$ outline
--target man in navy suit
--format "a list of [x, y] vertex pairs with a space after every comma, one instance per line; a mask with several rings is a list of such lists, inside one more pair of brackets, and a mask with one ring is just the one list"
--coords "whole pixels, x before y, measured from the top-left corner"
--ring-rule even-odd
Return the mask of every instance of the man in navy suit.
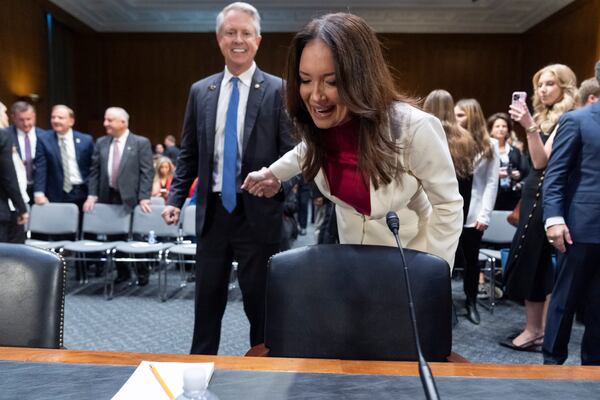
[[35, 162], [37, 142], [38, 138], [44, 136], [47, 132], [36, 127], [36, 113], [34, 107], [29, 103], [22, 101], [17, 101], [11, 107], [11, 117], [13, 124], [8, 129], [12, 136], [14, 145], [25, 166], [27, 178], [27, 192], [32, 203], [33, 201], [33, 186], [36, 169]]
[[38, 137], [35, 162], [36, 172], [34, 179], [34, 203], [41, 205], [51, 202], [68, 202], [77, 204], [80, 209], [88, 194], [87, 183], [94, 147], [93, 140], [91, 136], [72, 129], [75, 122], [74, 111], [65, 105], [57, 105], [52, 108], [51, 123], [53, 130], [43, 137]]
[[[568, 348], [574, 313], [579, 305], [583, 305], [585, 330], [581, 347], [581, 360], [583, 365], [600, 365], [600, 141], [600, 101], [593, 104], [565, 114], [561, 118], [548, 164], [544, 185], [544, 215], [548, 240], [560, 252], [558, 270], [548, 312], [543, 348], [544, 364], [563, 364], [568, 356]], [[596, 65], [596, 79], [600, 80], [600, 61]]]
[[241, 191], [241, 184], [248, 173], [271, 163], [292, 148], [291, 127], [282, 103], [283, 79], [262, 72], [253, 61], [260, 43], [260, 16], [252, 5], [237, 2], [226, 6], [217, 17], [217, 40], [225, 61], [225, 70], [193, 84], [188, 98], [177, 168], [163, 217], [167, 223], [176, 223], [190, 186], [198, 175], [197, 192], [196, 228], [198, 238], [196, 262], [195, 322], [191, 354], [217, 354], [220, 339], [221, 323], [227, 300], [228, 285], [232, 261], [238, 261], [238, 278], [243, 296], [244, 309], [250, 322], [250, 344], [254, 346], [264, 341], [264, 303], [267, 260], [277, 251], [281, 241], [284, 197], [282, 193], [270, 199], [256, 197]]

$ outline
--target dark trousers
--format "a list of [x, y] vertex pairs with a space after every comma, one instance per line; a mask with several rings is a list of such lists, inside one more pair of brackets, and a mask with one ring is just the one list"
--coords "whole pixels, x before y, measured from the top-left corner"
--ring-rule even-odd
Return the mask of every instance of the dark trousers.
[[80, 210], [87, 197], [87, 185], [74, 185], [72, 189], [69, 193], [63, 192], [63, 202], [66, 202], [76, 204]]
[[17, 219], [17, 212], [10, 212], [10, 220], [0, 221], [0, 242], [9, 243], [19, 243], [24, 244], [26, 237], [24, 227], [24, 225], [19, 225], [16, 223]]
[[479, 251], [483, 232], [473, 228], [463, 228], [459, 241], [461, 247], [464, 255], [464, 262], [465, 260], [464, 270], [463, 287], [467, 300], [474, 302], [477, 295], [480, 270], [479, 261]]
[[267, 263], [270, 256], [278, 251], [279, 243], [268, 244], [262, 243], [257, 239], [244, 213], [242, 196], [238, 196], [236, 209], [230, 215], [223, 207], [219, 195], [213, 193], [208, 198], [205, 226], [202, 233], [198, 235], [196, 262], [195, 311], [194, 333], [191, 350], [191, 354], [217, 354], [219, 346], [221, 329], [221, 321], [226, 307], [232, 260], [238, 261], [238, 280], [243, 297], [244, 309], [250, 323], [250, 344], [253, 346], [264, 342], [264, 327], [265, 293]]
[[559, 264], [554, 287], [548, 310], [543, 348], [544, 362], [550, 364], [563, 364], [568, 356], [568, 345], [570, 337], [574, 314], [578, 306], [584, 306], [584, 319], [585, 329], [581, 347], [581, 360], [583, 365], [600, 365], [600, 244], [591, 244], [575, 243], [567, 247], [567, 252], [559, 257]]
[[308, 208], [311, 198], [311, 190], [309, 185], [305, 183], [300, 183], [297, 194], [298, 198], [298, 209], [297, 213], [298, 217], [298, 223], [301, 229], [306, 229], [307, 225], [308, 215]]

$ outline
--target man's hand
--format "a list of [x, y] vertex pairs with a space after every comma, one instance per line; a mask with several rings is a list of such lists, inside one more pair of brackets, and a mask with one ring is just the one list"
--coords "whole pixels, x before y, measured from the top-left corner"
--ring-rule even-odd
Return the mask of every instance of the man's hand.
[[478, 221], [476, 221], [474, 227], [476, 230], [484, 232], [488, 227], [488, 225], [480, 222]]
[[44, 205], [48, 203], [50, 203], [49, 202], [48, 198], [44, 195], [36, 195], [38, 196], [34, 196], [34, 200], [35, 204], [40, 205]]
[[138, 203], [143, 213], [150, 213], [152, 212], [151, 203], [150, 199], [143, 199], [138, 201], [140, 202]]
[[170, 205], [166, 205], [168, 206], [165, 206], [161, 214], [162, 217], [166, 224], [170, 225], [173, 224], [177, 224], [179, 220], [181, 209]]
[[248, 174], [241, 188], [248, 191], [249, 193], [258, 197], [265, 197], [269, 198], [275, 196], [279, 191], [281, 187], [281, 183], [269, 169], [264, 167], [259, 171], [255, 171]]
[[89, 212], [93, 211], [95, 205], [97, 200], [95, 197], [88, 196], [82, 207], [83, 211], [85, 212]]
[[16, 221], [17, 225], [26, 225], [29, 217], [29, 214], [26, 212], [17, 217]]
[[556, 249], [562, 253], [566, 252], [566, 243], [573, 244], [572, 238], [571, 238], [569, 230], [566, 224], [558, 224], [550, 226], [547, 230], [546, 233], [549, 243], [553, 245]]

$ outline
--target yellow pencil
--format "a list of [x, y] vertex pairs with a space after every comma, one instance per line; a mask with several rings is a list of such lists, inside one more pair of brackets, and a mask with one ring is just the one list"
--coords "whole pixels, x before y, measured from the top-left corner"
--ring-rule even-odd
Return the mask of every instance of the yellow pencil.
[[150, 369], [169, 398], [171, 400], [175, 400], [175, 398], [165, 382], [160, 375], [156, 368], [151, 364], [150, 365]]

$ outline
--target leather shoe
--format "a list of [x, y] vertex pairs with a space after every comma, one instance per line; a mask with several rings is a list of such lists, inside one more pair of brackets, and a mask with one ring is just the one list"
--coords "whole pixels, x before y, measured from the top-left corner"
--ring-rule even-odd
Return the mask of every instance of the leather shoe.
[[140, 286], [140, 287], [148, 285], [149, 281], [149, 277], [147, 276], [139, 276], [138, 279], [138, 286]]
[[518, 351], [533, 352], [541, 352], [539, 341], [544, 337], [540, 336], [524, 343], [520, 345], [515, 345], [511, 339], [506, 339], [499, 342], [500, 345], [507, 348]]
[[474, 324], [479, 325], [481, 321], [480, 320], [480, 316], [478, 311], [476, 307], [476, 302], [467, 300], [466, 303], [466, 310], [467, 314], [466, 315], [468, 320]]

